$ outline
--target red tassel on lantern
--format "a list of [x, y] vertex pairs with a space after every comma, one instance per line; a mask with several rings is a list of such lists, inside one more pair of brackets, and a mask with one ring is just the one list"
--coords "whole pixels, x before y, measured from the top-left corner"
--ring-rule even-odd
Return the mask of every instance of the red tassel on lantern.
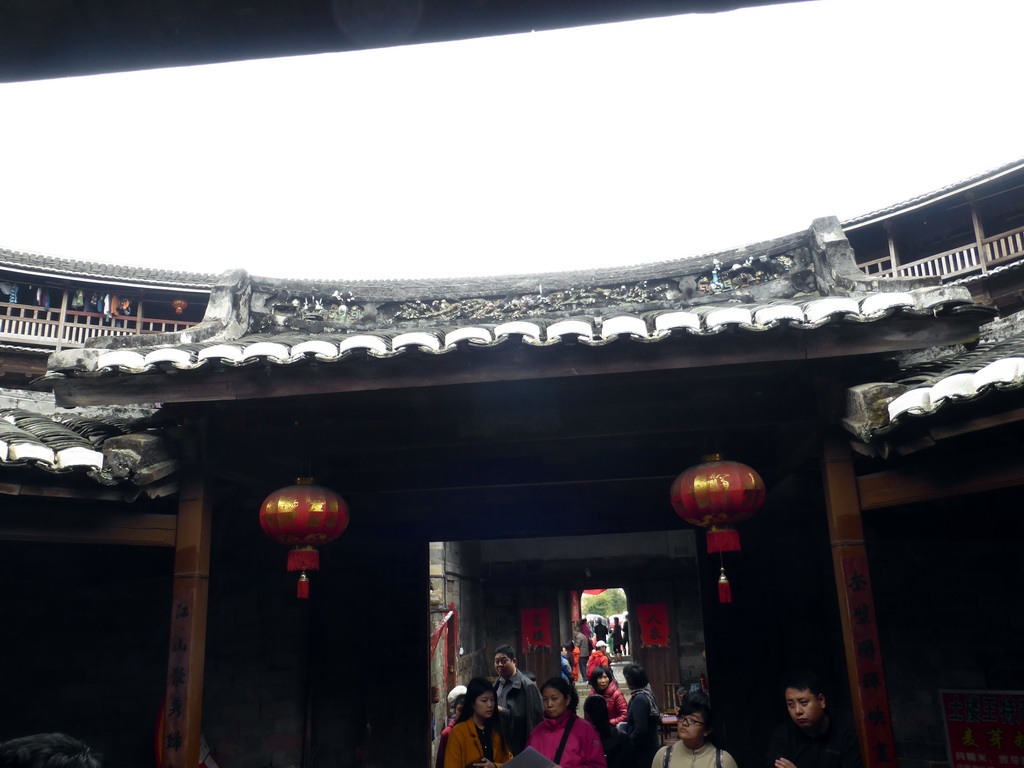
[[297, 585], [297, 598], [302, 599], [309, 599], [309, 580], [304, 570], [303, 570], [299, 578]]
[[319, 553], [314, 547], [308, 546], [306, 547], [298, 547], [289, 551], [287, 561], [287, 571], [294, 571], [319, 570]]
[[720, 576], [718, 581], [719, 603], [732, 603], [731, 587], [723, 567], [720, 570]]
[[719, 528], [713, 525], [706, 535], [707, 547], [708, 553], [735, 551], [741, 551], [739, 534], [736, 529], [727, 527]]

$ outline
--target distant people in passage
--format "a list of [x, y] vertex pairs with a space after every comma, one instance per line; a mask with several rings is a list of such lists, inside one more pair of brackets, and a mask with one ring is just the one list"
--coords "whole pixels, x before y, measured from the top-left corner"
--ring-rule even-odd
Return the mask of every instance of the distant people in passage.
[[624, 666], [623, 673], [632, 695], [628, 707], [625, 731], [633, 746], [639, 765], [643, 767], [651, 764], [658, 747], [658, 735], [661, 722], [661, 712], [644, 667], [634, 663]]
[[595, 667], [588, 680], [594, 694], [601, 697], [605, 701], [609, 723], [612, 727], [616, 727], [619, 723], [625, 723], [627, 719], [628, 704], [624, 695], [621, 691], [610, 667], [602, 666]]
[[591, 652], [591, 643], [589, 637], [583, 632], [584, 628], [590, 629], [585, 620], [581, 620], [575, 633], [573, 641], [579, 653], [579, 668], [581, 676], [585, 679], [588, 674], [587, 669], [588, 659]]
[[629, 623], [628, 618], [624, 618], [622, 624], [622, 633], [623, 637], [622, 652], [627, 655], [630, 653], [630, 646]]
[[609, 723], [608, 712], [604, 697], [597, 695], [591, 695], [584, 703], [584, 718], [593, 725], [598, 732], [608, 768], [637, 768], [636, 759], [629, 738], [622, 732]]
[[592, 652], [588, 660], [587, 672], [588, 678], [598, 666], [611, 667], [611, 662], [607, 654], [607, 641], [601, 640], [596, 643], [596, 647]]
[[622, 627], [619, 617], [614, 617], [611, 631], [612, 643], [612, 654], [617, 655], [624, 653], [624, 647]]
[[791, 673], [785, 682], [784, 695], [791, 721], [774, 730], [770, 743], [767, 759], [767, 768], [862, 768], [862, 760], [855, 731], [848, 723], [839, 721], [829, 710], [825, 693], [817, 676], [807, 670]]
[[61, 733], [42, 733], [16, 738], [0, 743], [0, 768], [102, 768], [101, 757], [82, 741]]
[[715, 720], [705, 695], [697, 693], [688, 697], [678, 711], [677, 732], [679, 741], [660, 749], [654, 757], [651, 768], [738, 768], [734, 758], [727, 752], [719, 748], [709, 740], [715, 726]]
[[496, 649], [494, 657], [495, 668], [498, 678], [494, 686], [497, 696], [498, 708], [509, 747], [514, 755], [525, 749], [526, 742], [533, 728], [541, 722], [543, 715], [540, 693], [535, 683], [518, 669], [517, 661], [514, 649], [508, 645], [502, 645]]
[[553, 677], [542, 684], [541, 691], [545, 718], [530, 734], [528, 745], [539, 752], [562, 768], [607, 768], [602, 743], [595, 727], [575, 714], [579, 701], [575, 688], [559, 677]]
[[466, 768], [471, 765], [480, 768], [491, 768], [502, 765], [513, 758], [504, 736], [501, 719], [497, 715], [496, 696], [487, 678], [473, 678], [468, 684], [463, 707], [458, 719], [449, 736], [445, 750], [444, 768]]
[[573, 643], [563, 643], [560, 649], [560, 665], [562, 677], [570, 684], [574, 684], [574, 674], [571, 660], [573, 655], [574, 647]]
[[449, 693], [447, 699], [450, 711], [450, 715], [445, 726], [440, 735], [438, 745], [437, 755], [435, 764], [436, 768], [444, 768], [444, 758], [446, 747], [450, 734], [462, 711], [465, 699], [465, 694], [467, 690], [466, 686], [460, 685], [453, 688]]
[[600, 620], [596, 622], [594, 629], [594, 637], [595, 641], [607, 641], [609, 631], [607, 626]]

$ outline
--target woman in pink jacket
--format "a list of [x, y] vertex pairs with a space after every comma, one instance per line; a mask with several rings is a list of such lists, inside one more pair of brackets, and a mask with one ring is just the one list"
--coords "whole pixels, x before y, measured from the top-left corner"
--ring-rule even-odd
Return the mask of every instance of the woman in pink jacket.
[[607, 707], [610, 725], [614, 729], [618, 724], [627, 722], [628, 705], [624, 695], [619, 688], [611, 670], [604, 666], [598, 666], [593, 671], [588, 680], [595, 695], [603, 696]]
[[593, 725], [575, 714], [579, 701], [575, 688], [559, 676], [546, 681], [541, 688], [541, 693], [545, 719], [533, 729], [526, 745], [536, 750], [562, 768], [607, 768], [606, 762], [600, 737]]

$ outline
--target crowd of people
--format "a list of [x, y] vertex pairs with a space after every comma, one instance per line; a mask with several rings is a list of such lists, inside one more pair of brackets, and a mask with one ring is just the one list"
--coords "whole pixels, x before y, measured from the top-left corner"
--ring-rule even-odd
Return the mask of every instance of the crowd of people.
[[[662, 713], [644, 667], [630, 662], [621, 669], [631, 695], [627, 698], [620, 689], [611, 667], [596, 641], [593, 651], [587, 655], [589, 694], [582, 707], [583, 717], [578, 716], [580, 701], [573, 672], [582, 666], [568, 662], [578, 646], [568, 642], [561, 647], [561, 674], [539, 684], [519, 668], [514, 649], [505, 644], [495, 649], [496, 682], [478, 676], [449, 693], [451, 716], [438, 745], [437, 768], [496, 768], [525, 752], [536, 752], [560, 768], [739, 768], [731, 755], [712, 741], [717, 722], [706, 693], [680, 690], [675, 707], [677, 740], [662, 747], [659, 742]], [[783, 692], [791, 720], [773, 733], [764, 768], [862, 768], [858, 742], [852, 726], [831, 718], [824, 689], [813, 674], [799, 671], [788, 678]], [[589, 662], [597, 654], [598, 664]]]

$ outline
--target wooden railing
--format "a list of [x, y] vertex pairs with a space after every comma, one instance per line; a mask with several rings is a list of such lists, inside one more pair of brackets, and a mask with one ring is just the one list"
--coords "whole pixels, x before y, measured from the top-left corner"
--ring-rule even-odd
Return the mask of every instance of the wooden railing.
[[890, 256], [859, 264], [860, 269], [871, 277], [938, 277], [949, 280], [975, 273], [982, 273], [994, 266], [1024, 258], [1024, 227], [983, 239], [980, 245], [976, 242], [894, 267]]
[[62, 319], [61, 309], [18, 304], [0, 303], [0, 340], [28, 345], [51, 347], [56, 350], [83, 347], [89, 339], [104, 336], [120, 336], [180, 331], [197, 323], [191, 322], [131, 316], [117, 317], [107, 317], [103, 314], [70, 310], [66, 311]]

